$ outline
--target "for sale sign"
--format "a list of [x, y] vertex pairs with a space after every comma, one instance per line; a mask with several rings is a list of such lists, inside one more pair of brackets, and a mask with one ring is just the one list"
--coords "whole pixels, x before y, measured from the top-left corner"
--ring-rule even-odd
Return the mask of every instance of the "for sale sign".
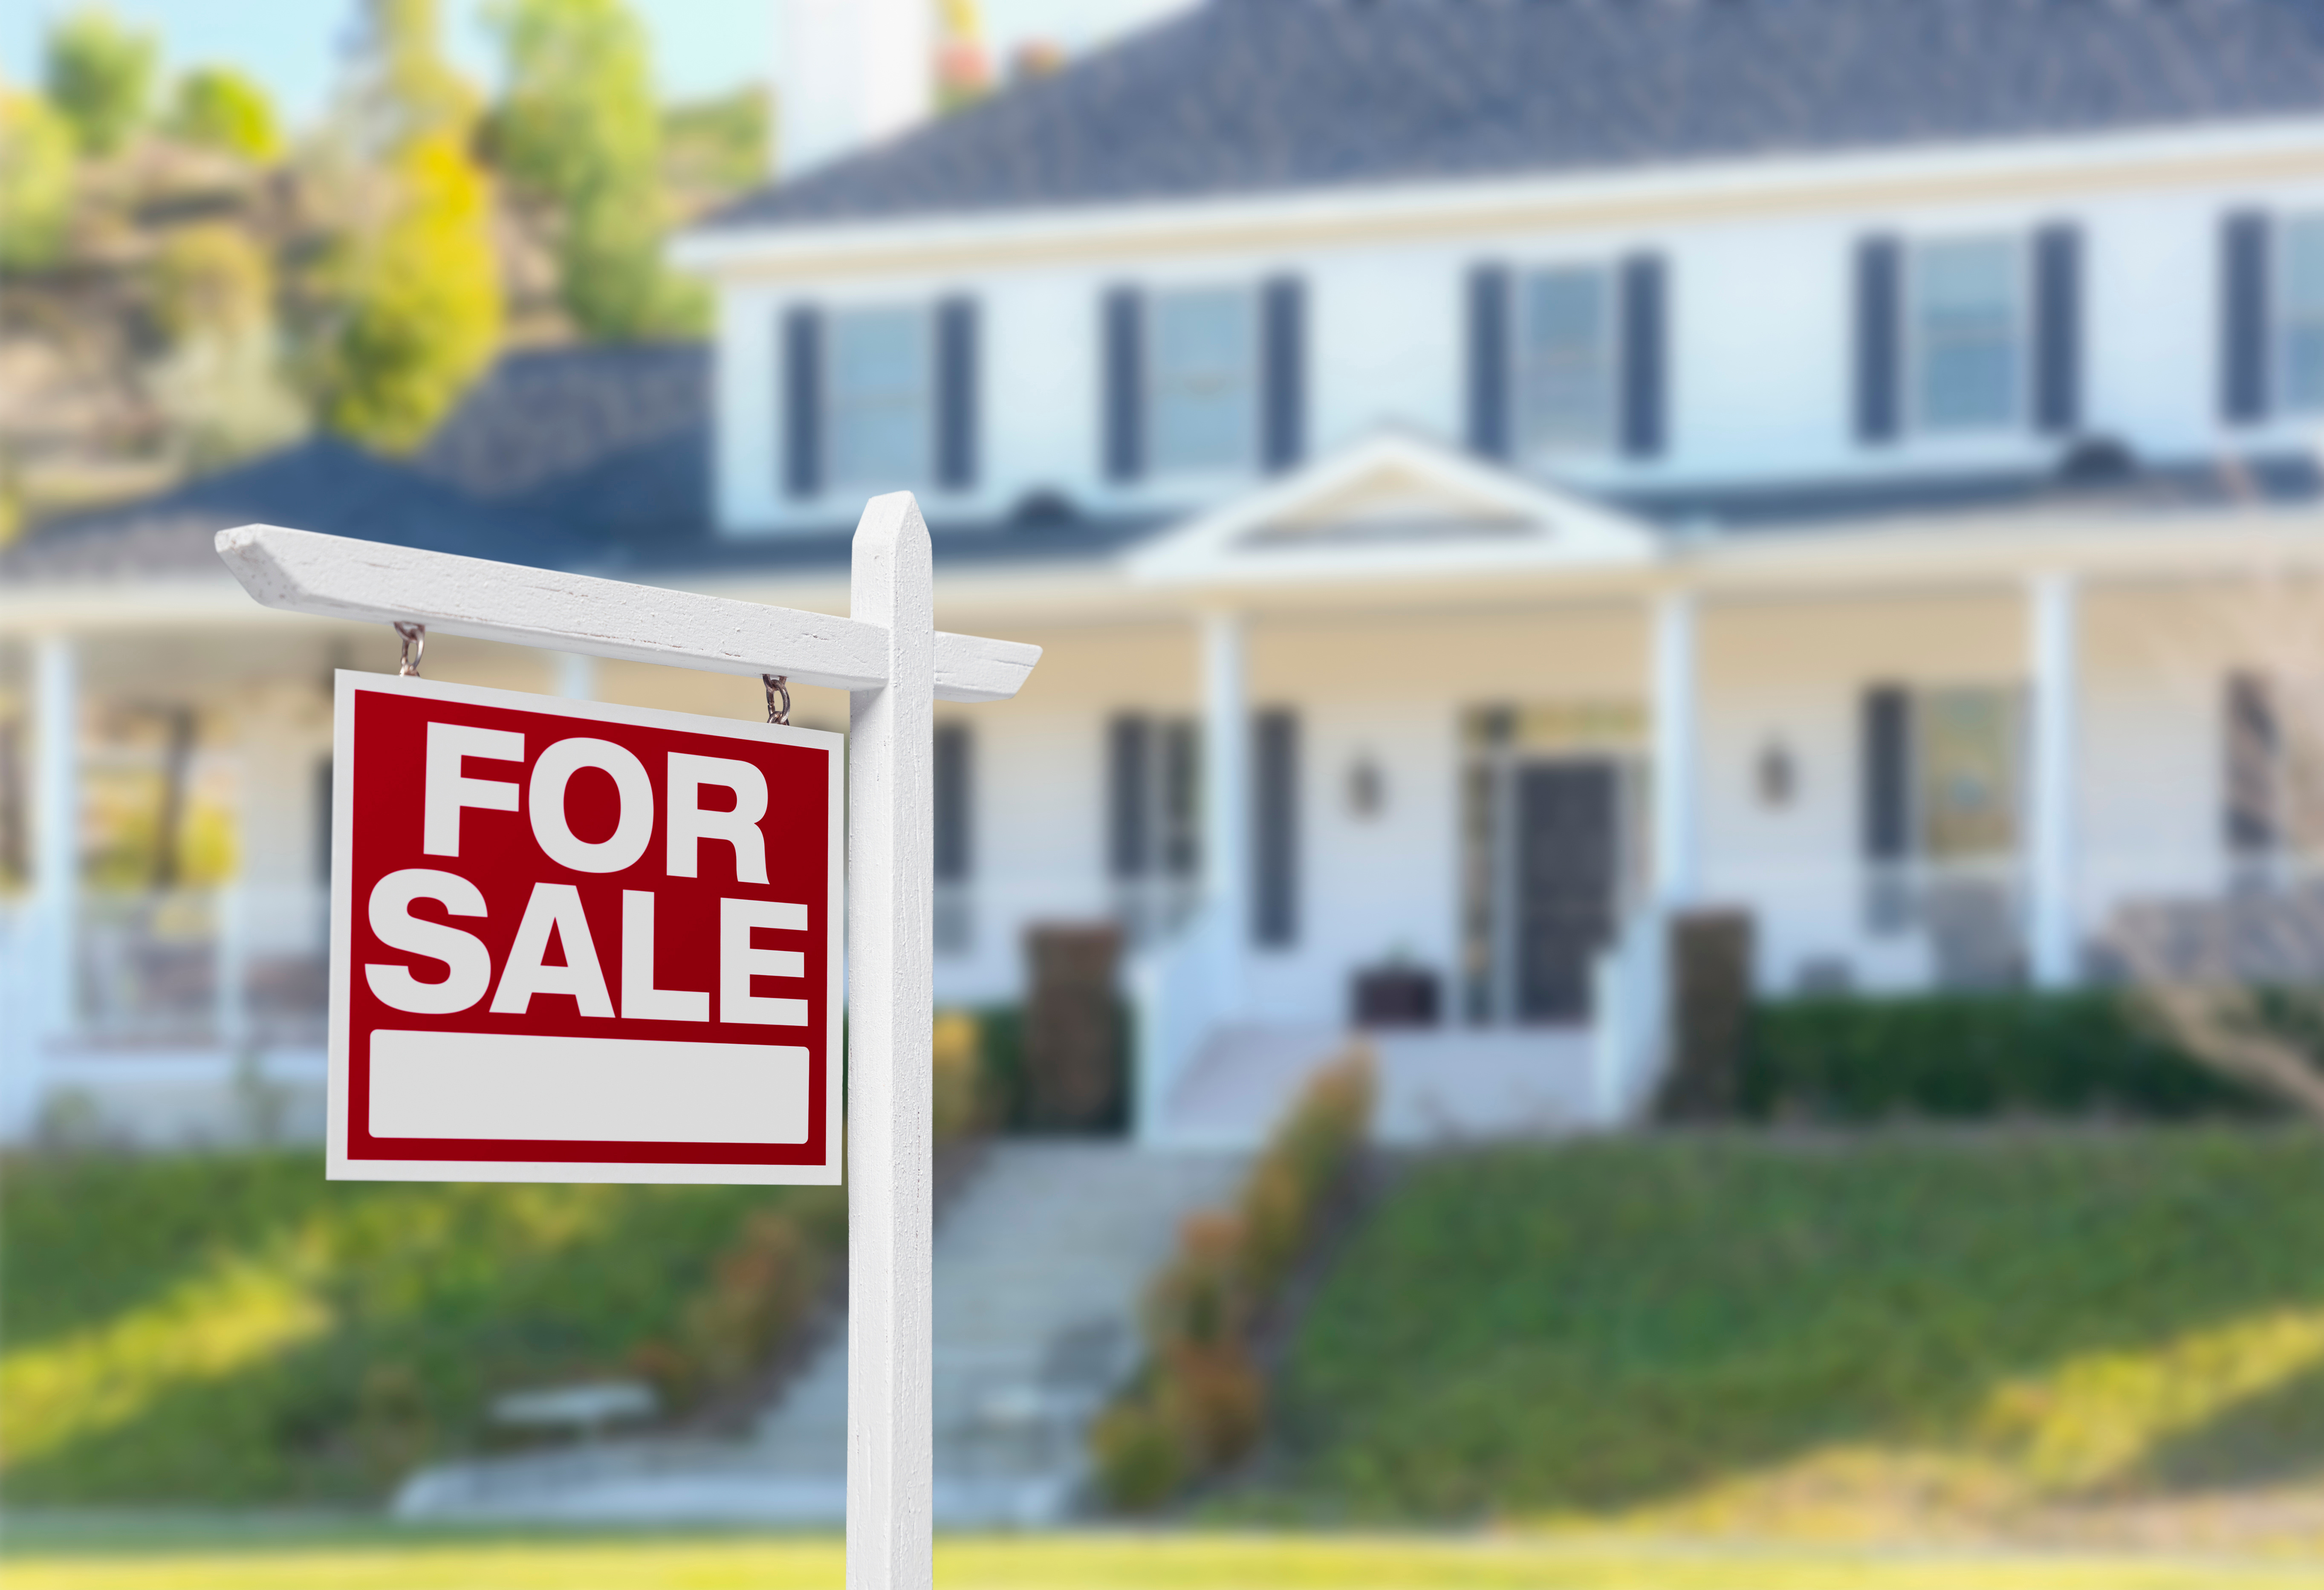
[[345, 671], [337, 675], [333, 816], [328, 1175], [348, 1179], [835, 1183], [840, 1179], [838, 1065], [843, 900], [840, 735]]

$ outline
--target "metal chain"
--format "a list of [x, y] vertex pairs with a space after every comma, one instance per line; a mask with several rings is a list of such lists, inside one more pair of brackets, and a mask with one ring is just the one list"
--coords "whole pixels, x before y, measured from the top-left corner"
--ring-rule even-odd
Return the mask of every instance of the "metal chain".
[[425, 624], [396, 621], [392, 624], [400, 640], [399, 677], [420, 677], [421, 661], [425, 645]]
[[787, 676], [767, 674], [761, 676], [766, 693], [767, 722], [773, 726], [788, 726], [791, 708], [791, 700], [787, 683]]

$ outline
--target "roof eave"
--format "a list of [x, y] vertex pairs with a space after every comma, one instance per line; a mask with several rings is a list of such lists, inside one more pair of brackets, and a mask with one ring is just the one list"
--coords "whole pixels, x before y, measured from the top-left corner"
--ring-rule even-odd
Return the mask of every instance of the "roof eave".
[[899, 264], [953, 251], [1036, 252], [1098, 236], [1126, 254], [1222, 244], [1258, 226], [1272, 233], [1327, 235], [1386, 226], [1480, 230], [1746, 208], [1819, 207], [1866, 197], [1886, 208], [2005, 188], [2031, 193], [2066, 183], [2087, 190], [2102, 172], [2125, 168], [2144, 180], [2178, 186], [2249, 175], [2324, 175], [2324, 115], [2149, 125], [2125, 130], [1811, 153], [1772, 154], [1541, 175], [1426, 179], [1083, 204], [1066, 203], [825, 221], [734, 222], [678, 233], [667, 250], [675, 267], [703, 275], [809, 275], [837, 264], [890, 259]]

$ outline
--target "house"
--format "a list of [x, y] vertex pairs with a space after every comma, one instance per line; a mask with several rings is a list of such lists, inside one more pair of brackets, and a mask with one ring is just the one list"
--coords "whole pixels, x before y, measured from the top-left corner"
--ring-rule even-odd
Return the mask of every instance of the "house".
[[[73, 1105], [160, 1123], [171, 1086], [244, 1101], [311, 1071], [327, 668], [390, 666], [390, 638], [255, 610], [207, 559], [208, 533], [245, 517], [434, 544], [804, 607], [844, 604], [846, 532], [867, 495], [910, 488], [933, 526], [944, 627], [1039, 642], [1047, 659], [1020, 700], [938, 720], [938, 999], [1014, 998], [1029, 925], [1118, 920], [1134, 946], [1139, 1132], [1157, 1141], [1244, 1141], [1344, 1025], [1368, 974], [1434, 991], [1437, 1023], [1386, 1036], [1391, 1130], [1409, 1136], [1625, 1120], [1652, 1086], [1670, 917], [1708, 906], [1748, 911], [1764, 992], [2070, 984], [2107, 972], [2107, 930], [2126, 907], [2296, 880], [2312, 837], [2309, 630], [2324, 524], [2310, 433], [2324, 407], [2324, 18], [2292, 0], [1213, 0], [1042, 80], [835, 156], [696, 226], [674, 249], [717, 293], [712, 348], [527, 354], [505, 362], [410, 469], [316, 444], [150, 504], [52, 526], [0, 556], [0, 629], [23, 817], [0, 821], [29, 878], [3, 958], [10, 1131]], [[430, 674], [694, 710], [757, 712], [744, 683], [445, 641], [429, 648]], [[853, 59], [890, 126], [896, 62]], [[802, 721], [844, 723], [840, 703], [804, 691]]]

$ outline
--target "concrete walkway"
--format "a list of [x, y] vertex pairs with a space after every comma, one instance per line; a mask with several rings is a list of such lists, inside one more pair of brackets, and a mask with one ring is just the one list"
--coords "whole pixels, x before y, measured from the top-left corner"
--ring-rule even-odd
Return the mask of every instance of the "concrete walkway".
[[[936, 1238], [935, 1441], [936, 1519], [952, 1526], [1055, 1522], [1074, 1510], [1085, 1476], [1084, 1428], [1139, 1359], [1135, 1319], [1145, 1286], [1167, 1257], [1186, 1215], [1231, 1197], [1242, 1158], [1224, 1152], [1139, 1151], [1117, 1142], [1023, 1140], [1000, 1142], [945, 1216]], [[844, 1517], [846, 1352], [844, 1330], [833, 1334], [747, 1441], [636, 1439], [430, 1468], [412, 1476], [396, 1500], [397, 1515], [409, 1518], [838, 1524]]]

